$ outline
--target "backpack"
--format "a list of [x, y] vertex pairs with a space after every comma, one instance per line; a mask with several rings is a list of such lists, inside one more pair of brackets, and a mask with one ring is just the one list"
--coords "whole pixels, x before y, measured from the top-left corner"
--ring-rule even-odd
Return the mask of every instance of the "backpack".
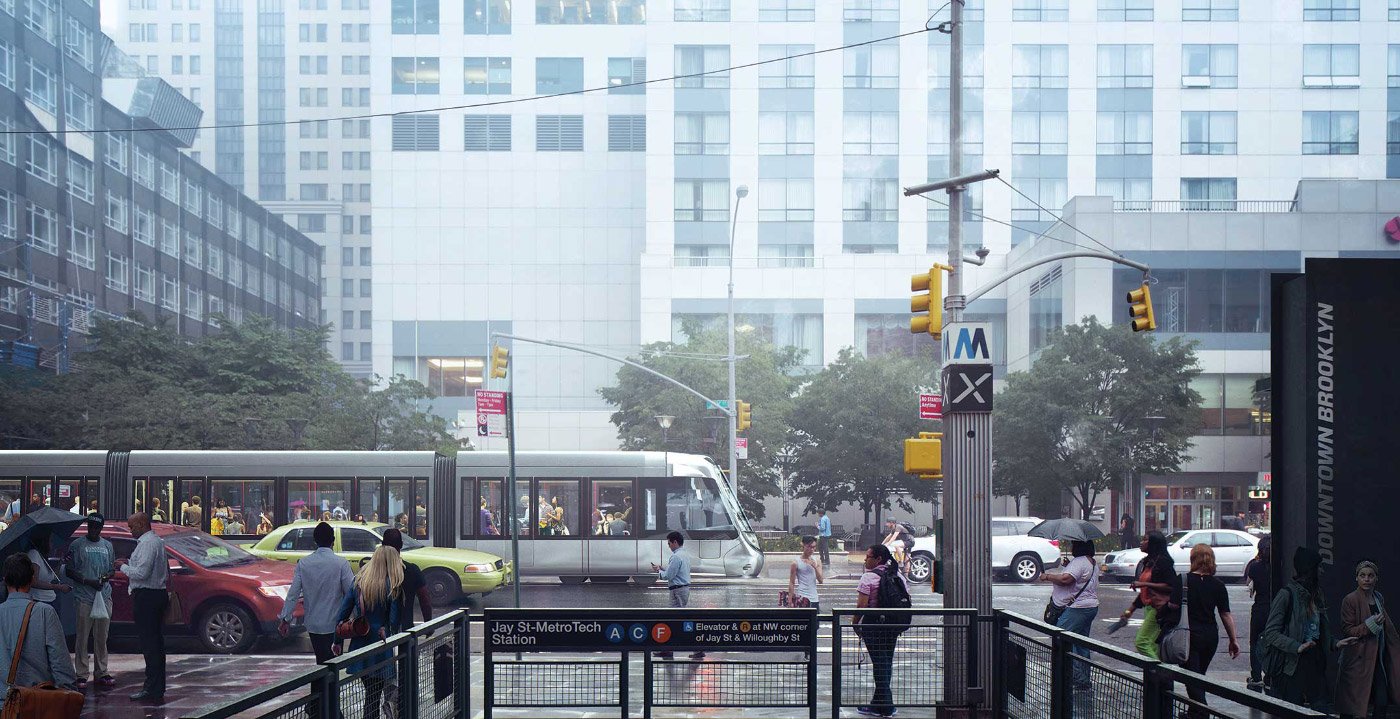
[[[910, 595], [898, 575], [898, 568], [888, 567], [883, 571], [875, 570], [880, 576], [880, 580], [873, 603], [874, 607], [904, 610], [912, 607]], [[862, 623], [878, 624], [884, 630], [899, 634], [910, 628], [910, 616], [902, 613], [879, 613], [869, 615]]]

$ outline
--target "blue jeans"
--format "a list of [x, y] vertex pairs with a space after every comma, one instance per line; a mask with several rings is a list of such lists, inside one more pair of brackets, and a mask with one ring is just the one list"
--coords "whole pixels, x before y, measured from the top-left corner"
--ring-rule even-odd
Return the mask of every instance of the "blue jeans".
[[[1067, 631], [1086, 637], [1090, 635], [1092, 624], [1098, 612], [1098, 606], [1089, 608], [1067, 608], [1060, 617], [1056, 626]], [[1088, 688], [1090, 684], [1089, 673], [1089, 666], [1086, 662], [1074, 661], [1073, 681], [1075, 688]], [[1090, 656], [1090, 652], [1082, 647], [1076, 646], [1071, 650], [1075, 654], [1086, 659]]]

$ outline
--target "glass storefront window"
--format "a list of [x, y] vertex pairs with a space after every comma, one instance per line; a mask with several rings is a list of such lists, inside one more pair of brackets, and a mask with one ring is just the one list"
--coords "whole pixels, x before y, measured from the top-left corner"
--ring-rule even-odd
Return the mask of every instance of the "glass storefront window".
[[1260, 421], [1262, 398], [1256, 397], [1256, 388], [1261, 377], [1256, 375], [1225, 375], [1223, 392], [1224, 400], [1224, 411], [1223, 428], [1226, 435], [1260, 436], [1269, 434], [1269, 424]]
[[229, 536], [265, 535], [275, 527], [273, 519], [274, 494], [274, 480], [215, 479], [210, 482], [210, 498], [215, 508], [215, 516], [220, 520], [217, 524], [211, 521], [211, 533]]
[[300, 521], [326, 521], [350, 519], [350, 491], [351, 481], [347, 479], [315, 479], [313, 480], [288, 480], [287, 485], [287, 516], [289, 522]]
[[579, 480], [540, 480], [539, 485], [538, 525], [540, 529], [540, 536], [570, 536], [588, 533], [581, 531], [579, 521], [580, 499]]
[[631, 480], [613, 481], [604, 481], [594, 480], [591, 485], [592, 498], [590, 520], [591, 532], [596, 535], [609, 536], [628, 536], [632, 535], [631, 524], [634, 520], [634, 508], [632, 494], [632, 484]]
[[385, 514], [381, 505], [381, 492], [384, 480], [360, 478], [358, 482], [358, 498], [357, 515], [354, 519], [375, 523], [387, 521]]

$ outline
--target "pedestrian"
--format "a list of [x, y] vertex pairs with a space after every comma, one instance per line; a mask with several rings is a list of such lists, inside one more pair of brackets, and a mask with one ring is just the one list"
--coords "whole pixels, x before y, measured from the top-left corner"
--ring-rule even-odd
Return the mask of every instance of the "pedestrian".
[[[672, 531], [667, 536], [667, 543], [672, 553], [665, 568], [653, 563], [651, 565], [653, 571], [658, 571], [658, 578], [667, 582], [671, 608], [683, 608], [689, 605], [691, 577], [691, 560], [687, 552], [683, 551], [684, 537], [679, 531]], [[658, 652], [655, 656], [668, 660], [674, 655], [670, 652]], [[690, 655], [691, 659], [700, 660], [706, 655], [702, 652], [697, 652]]]
[[231, 518], [226, 524], [224, 528], [224, 533], [229, 536], [240, 535], [244, 534], [246, 530], [242, 520], [242, 515], [239, 513], [234, 513]]
[[1182, 599], [1181, 583], [1174, 566], [1174, 561], [1168, 553], [1166, 537], [1159, 531], [1153, 530], [1143, 537], [1140, 547], [1146, 556], [1139, 563], [1135, 572], [1135, 580], [1129, 587], [1138, 590], [1138, 596], [1121, 616], [1126, 622], [1138, 608], [1144, 608], [1144, 617], [1135, 639], [1135, 649], [1141, 654], [1154, 660], [1158, 658], [1158, 641], [1164, 631], [1175, 626], [1179, 618], [1179, 609]]
[[[894, 658], [899, 631], [874, 621], [864, 622], [866, 615], [857, 614], [852, 621], [870, 657], [872, 669], [874, 689], [870, 704], [858, 707], [857, 712], [867, 716], [888, 717], [896, 715], [891, 686]], [[857, 609], [883, 607], [880, 600], [882, 584], [890, 584], [890, 591], [896, 592], [902, 589], [905, 599], [909, 597], [907, 581], [888, 545], [882, 543], [868, 547], [864, 562], [864, 572], [858, 584]]]
[[182, 512], [181, 522], [184, 526], [197, 529], [201, 528], [202, 520], [202, 510], [200, 497], [196, 495], [192, 497], [189, 504], [183, 507]]
[[[402, 593], [403, 575], [403, 564], [398, 551], [382, 543], [356, 576], [349, 593], [345, 595], [338, 612], [338, 622], [344, 623], [354, 615], [362, 616], [369, 624], [368, 634], [351, 638], [349, 650], [353, 651], [387, 638], [400, 621], [398, 596]], [[377, 666], [360, 677], [365, 689], [362, 719], [379, 719], [380, 705], [386, 682], [393, 672], [392, 662], [393, 650], [387, 649], [373, 654], [345, 668], [349, 676], [353, 676]]]
[[790, 606], [821, 610], [817, 585], [825, 582], [823, 569], [813, 557], [816, 550], [818, 541], [816, 537], [807, 536], [802, 538], [802, 555], [791, 563], [787, 594]]
[[907, 552], [912, 548], [913, 538], [903, 525], [894, 519], [886, 519], [886, 535], [882, 543], [890, 549], [893, 557], [903, 570], [908, 558]]
[[[0, 658], [13, 668], [13, 683], [9, 669], [0, 671], [0, 705], [4, 702], [11, 686], [29, 687], [48, 682], [63, 688], [73, 688], [76, 678], [71, 659], [67, 653], [65, 637], [59, 616], [51, 605], [33, 600], [29, 589], [36, 573], [28, 557], [17, 553], [5, 558], [0, 568], [8, 594], [7, 599], [0, 606]], [[22, 646], [19, 640], [23, 632]]]
[[49, 563], [51, 535], [48, 531], [35, 532], [29, 541], [29, 547], [26, 553], [27, 557], [34, 566], [35, 574], [29, 594], [33, 600], [46, 603], [57, 608], [57, 594], [71, 592], [73, 588], [61, 582]]
[[[416, 597], [420, 606], [424, 623], [432, 619], [432, 608], [425, 579], [420, 569], [412, 563], [403, 559], [403, 582], [398, 601], [400, 602], [399, 616], [401, 623], [393, 628], [395, 633], [405, 630], [412, 625], [413, 602]], [[403, 546], [402, 531], [391, 528], [384, 531], [382, 542], [401, 554]]]
[[297, 561], [293, 579], [279, 616], [278, 633], [284, 637], [289, 633], [291, 619], [299, 599], [304, 602], [304, 621], [317, 663], [325, 663], [333, 657], [336, 643], [335, 628], [338, 613], [345, 596], [350, 592], [354, 580], [349, 561], [334, 552], [334, 530], [329, 524], [320, 523], [313, 529], [313, 538], [317, 549]]
[[1371, 561], [1362, 561], [1357, 565], [1355, 576], [1358, 589], [1344, 597], [1341, 607], [1342, 634], [1359, 641], [1343, 650], [1338, 680], [1337, 710], [1344, 717], [1365, 717], [1369, 702], [1374, 719], [1384, 719], [1390, 705], [1400, 701], [1400, 634], [1386, 609], [1383, 597], [1375, 588], [1379, 578], [1379, 567]]
[[[151, 503], [151, 511], [149, 515], [150, 522], [168, 522], [165, 512], [162, 508], [160, 498], [156, 497], [152, 497], [150, 501]], [[138, 505], [138, 512], [140, 510]]]
[[488, 508], [486, 498], [480, 498], [479, 521], [482, 535], [499, 535], [500, 532], [496, 525], [491, 513]]
[[1250, 675], [1247, 681], [1247, 688], [1254, 691], [1263, 691], [1267, 677], [1264, 673], [1263, 648], [1261, 640], [1268, 617], [1270, 603], [1273, 598], [1271, 568], [1271, 537], [1262, 537], [1257, 547], [1256, 556], [1246, 565], [1245, 574], [1252, 602], [1250, 616]]
[[[1040, 580], [1054, 584], [1050, 600], [1056, 607], [1064, 607], [1056, 622], [1056, 626], [1084, 637], [1089, 637], [1099, 606], [1097, 591], [1099, 581], [1093, 541], [1074, 540], [1071, 544], [1073, 558], [1062, 572], [1041, 574]], [[1088, 661], [1074, 661], [1073, 688], [1081, 691], [1091, 689]], [[1088, 649], [1076, 643], [1071, 650], [1086, 660], [1090, 655]]]
[[[115, 572], [116, 553], [111, 542], [100, 535], [105, 521], [101, 514], [90, 514], [86, 520], [87, 531], [82, 539], [76, 540], [70, 545], [66, 561], [65, 574], [73, 582], [77, 619], [74, 662], [77, 674], [76, 686], [81, 689], [88, 684], [89, 634], [92, 639], [94, 663], [92, 675], [101, 688], [113, 688], [116, 682], [109, 672], [107, 644], [112, 610], [112, 590], [109, 580]], [[99, 595], [105, 607], [105, 615], [95, 618], [90, 616]]]
[[1273, 599], [1262, 641], [1267, 653], [1265, 669], [1269, 676], [1271, 696], [1302, 706], [1325, 706], [1327, 697], [1326, 677], [1329, 651], [1354, 644], [1360, 641], [1354, 636], [1335, 642], [1328, 623], [1326, 602], [1320, 587], [1322, 557], [1316, 550], [1301, 546], [1294, 553], [1294, 578]]
[[[1227, 649], [1231, 659], [1237, 658], [1240, 651], [1226, 587], [1216, 575], [1215, 553], [1208, 544], [1201, 543], [1194, 546], [1190, 554], [1190, 570], [1185, 583], [1186, 608], [1189, 633], [1189, 649], [1187, 661], [1181, 666], [1189, 671], [1205, 675], [1218, 648], [1219, 639], [1216, 621], [1216, 613], [1225, 628], [1228, 641]], [[1188, 695], [1193, 703], [1187, 714], [1192, 718], [1209, 716], [1205, 709], [1206, 699], [1204, 689], [1188, 686]]]
[[163, 702], [166, 686], [166, 658], [162, 625], [169, 602], [168, 590], [169, 572], [165, 544], [152, 530], [150, 519], [143, 513], [138, 512], [129, 517], [128, 525], [137, 542], [129, 561], [120, 565], [118, 570], [127, 576], [129, 592], [132, 598], [134, 624], [145, 661], [145, 677], [142, 689], [129, 697], [134, 701]]
[[1247, 527], [1244, 512], [1239, 512], [1233, 516], [1227, 515], [1220, 520], [1220, 524], [1222, 529], [1242, 531], [1247, 531]]
[[832, 534], [831, 523], [825, 508], [818, 509], [817, 536], [818, 547], [821, 565], [824, 570], [829, 570], [831, 565], [830, 554], [830, 543]]
[[1120, 543], [1120, 549], [1125, 551], [1138, 546], [1135, 531], [1135, 522], [1131, 515], [1125, 513], [1121, 516], [1119, 529]]

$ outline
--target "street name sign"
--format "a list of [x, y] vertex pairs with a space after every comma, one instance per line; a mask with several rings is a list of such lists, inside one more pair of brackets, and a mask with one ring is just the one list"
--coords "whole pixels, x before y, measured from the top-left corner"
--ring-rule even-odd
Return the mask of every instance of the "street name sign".
[[719, 400], [715, 402], [706, 401], [706, 409], [722, 409], [729, 410], [729, 400]]
[[920, 394], [919, 411], [919, 418], [926, 420], [936, 420], [942, 418], [943, 399], [941, 395], [935, 394]]
[[945, 328], [942, 341], [942, 362], [944, 366], [957, 364], [992, 365], [991, 352], [992, 326], [988, 323], [952, 323]]
[[947, 412], [954, 413], [990, 412], [992, 408], [992, 396], [993, 390], [992, 369], [989, 365], [973, 364], [956, 364], [946, 366], [944, 372], [944, 385], [947, 389], [948, 403]]
[[506, 417], [508, 398], [508, 392], [477, 389], [475, 393], [477, 424], [477, 436], [482, 437], [507, 437], [507, 429]]

